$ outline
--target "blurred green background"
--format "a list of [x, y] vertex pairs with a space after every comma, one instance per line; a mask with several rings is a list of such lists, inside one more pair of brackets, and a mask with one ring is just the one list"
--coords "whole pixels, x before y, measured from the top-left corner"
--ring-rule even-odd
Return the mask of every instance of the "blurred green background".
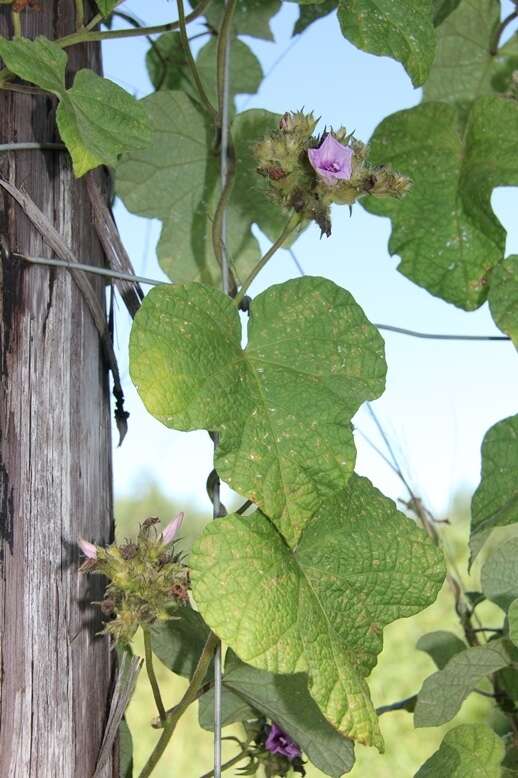
[[[461, 637], [462, 633], [454, 610], [451, 592], [446, 583], [436, 603], [415, 617], [397, 621], [385, 630], [384, 649], [369, 680], [373, 701], [376, 706], [388, 704], [412, 695], [419, 690], [424, 679], [436, 669], [428, 655], [415, 649], [416, 641], [426, 633], [439, 629], [450, 630]], [[448, 729], [461, 723], [484, 721], [503, 732], [506, 724], [490, 700], [474, 692], [468, 699], [455, 719], [444, 727], [414, 730], [411, 714], [405, 711], [390, 712], [380, 718], [387, 753], [380, 755], [375, 749], [358, 746], [356, 750], [357, 761], [350, 775], [354, 778], [411, 778], [420, 766], [436, 749]], [[199, 778], [212, 768], [213, 735], [199, 728], [197, 721], [197, 704], [193, 704], [181, 721], [171, 744], [153, 775], [157, 778]], [[449, 558], [459, 571], [467, 590], [477, 590], [480, 566], [489, 550], [482, 554], [469, 577], [467, 573], [467, 542], [469, 523], [469, 497], [459, 493], [453, 501], [446, 521], [437, 524]], [[118, 539], [135, 536], [140, 521], [149, 516], [159, 516], [165, 524], [178, 510], [153, 482], [139, 486], [139, 496], [120, 499], [116, 507]], [[142, 671], [127, 717], [134, 741], [134, 775], [138, 774], [160, 733], [150, 727], [150, 722], [156, 715], [146, 676]], [[156, 659], [156, 667], [166, 707], [171, 707], [178, 702], [187, 684], [185, 680], [174, 676]], [[186, 551], [199, 534], [210, 515], [209, 509], [206, 516], [187, 511], [182, 530], [182, 545]], [[499, 626], [503, 616], [497, 607], [488, 602], [477, 607], [477, 613], [484, 626]], [[224, 760], [236, 754], [236, 744], [226, 743], [224, 749]], [[307, 765], [307, 778], [316, 778], [323, 773]], [[143, 656], [142, 643], [137, 639], [134, 646], [135, 652]], [[224, 729], [224, 734], [241, 734], [238, 727]], [[236, 775], [237, 766], [226, 772], [228, 776]], [[507, 529], [496, 536], [500, 541]]]

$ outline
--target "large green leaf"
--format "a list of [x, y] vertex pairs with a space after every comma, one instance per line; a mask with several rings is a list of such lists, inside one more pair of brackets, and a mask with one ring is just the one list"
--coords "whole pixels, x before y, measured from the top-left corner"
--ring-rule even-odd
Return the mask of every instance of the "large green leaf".
[[[148, 72], [155, 89], [164, 88], [187, 91], [190, 97], [199, 101], [199, 95], [186, 60], [179, 33], [169, 32], [159, 37], [147, 52], [146, 61]], [[246, 44], [237, 39], [232, 42], [232, 55], [230, 61], [230, 96], [243, 93], [251, 94], [257, 92], [263, 77], [262, 69], [259, 60]], [[211, 39], [198, 53], [196, 58], [197, 68], [209, 99], [213, 105], [217, 106], [217, 40]]]
[[513, 255], [496, 265], [492, 273], [488, 299], [491, 313], [496, 325], [511, 338], [516, 348], [518, 348], [518, 255]]
[[312, 24], [316, 21], [328, 15], [337, 9], [339, 0], [323, 0], [325, 1], [315, 5], [304, 5], [300, 8], [299, 17], [294, 25], [293, 34], [294, 36], [303, 32]]
[[65, 76], [67, 57], [59, 45], [41, 37], [34, 41], [18, 38], [10, 41], [0, 38], [0, 54], [9, 68], [20, 77], [56, 94], [60, 99], [56, 117], [60, 134], [71, 155], [75, 175], [79, 177], [89, 170], [102, 164], [115, 165], [120, 154], [131, 149], [145, 146], [149, 140], [150, 134], [149, 122], [145, 108], [119, 86], [87, 69], [81, 70], [76, 74], [72, 88], [65, 90]]
[[503, 742], [489, 727], [483, 724], [465, 724], [455, 728], [446, 734], [438, 751], [432, 755], [418, 771], [415, 778], [501, 778], [501, 764], [505, 750]]
[[207, 429], [221, 433], [215, 463], [219, 474], [236, 492], [245, 495], [271, 516], [290, 543], [296, 543], [304, 526], [319, 508], [322, 499], [341, 490], [354, 469], [355, 453], [350, 421], [363, 401], [378, 396], [384, 389], [385, 365], [382, 340], [349, 293], [323, 278], [302, 277], [271, 288], [253, 299], [246, 351], [241, 349], [241, 324], [235, 304], [221, 291], [195, 284], [156, 288], [148, 295], [136, 317], [131, 336], [130, 361], [132, 378], [148, 410], [166, 425], [181, 430]]
[[119, 778], [132, 778], [133, 774], [133, 744], [131, 732], [125, 718], [123, 718], [119, 727]]
[[[281, 6], [281, 0], [238, 0], [233, 20], [234, 33], [241, 35], [246, 35], [267, 40], [274, 40], [270, 26], [270, 20], [279, 10]], [[205, 12], [205, 17], [213, 29], [218, 30], [221, 24], [225, 0], [212, 0]]]
[[472, 553], [472, 560], [474, 560], [493, 528], [518, 522], [518, 414], [496, 423], [486, 434], [482, 446], [482, 466], [481, 481], [473, 497], [471, 508], [472, 517], [470, 545]]
[[440, 630], [426, 634], [421, 637], [416, 644], [416, 648], [427, 653], [435, 663], [439, 670], [443, 669], [452, 657], [466, 650], [466, 644], [457, 636], [453, 633], [447, 631]]
[[405, 67], [415, 87], [421, 85], [426, 79], [434, 57], [435, 47], [435, 36], [431, 0], [340, 0], [338, 16], [344, 36], [361, 49], [377, 55], [387, 55], [401, 62]]
[[505, 610], [509, 607], [513, 600], [518, 598], [518, 538], [512, 538], [498, 545], [486, 560], [481, 571], [481, 587], [486, 597], [496, 603]]
[[433, 294], [468, 310], [480, 307], [487, 295], [490, 270], [504, 257], [505, 231], [491, 209], [491, 193], [496, 186], [518, 184], [518, 158], [515, 140], [518, 134], [518, 103], [498, 97], [482, 97], [473, 104], [465, 132], [459, 131], [456, 107], [441, 103], [428, 103], [391, 115], [381, 123], [375, 132], [370, 145], [370, 161], [376, 164], [390, 164], [413, 180], [413, 187], [402, 200], [369, 198], [363, 201], [368, 211], [392, 218], [393, 229], [389, 244], [389, 253], [401, 255], [399, 271]]
[[491, 80], [496, 59], [490, 54], [490, 46], [500, 19], [500, 0], [462, 0], [458, 7], [444, 22], [437, 31], [437, 51], [429, 76], [424, 87], [424, 99], [430, 101], [441, 101], [457, 104], [465, 116], [472, 101], [481, 95], [492, 94]]
[[[243, 713], [248, 717], [253, 709], [275, 722], [297, 742], [314, 766], [332, 778], [338, 778], [352, 769], [354, 762], [354, 747], [351, 740], [338, 733], [323, 716], [319, 708], [309, 694], [306, 674], [279, 675], [257, 669], [241, 661], [230, 649], [227, 653], [223, 678], [223, 709], [228, 721], [229, 707], [233, 706], [232, 721], [239, 721]], [[214, 696], [212, 692], [203, 696], [200, 701], [200, 723], [207, 728], [214, 729], [213, 708]]]
[[242, 659], [255, 667], [277, 673], [308, 672], [310, 692], [327, 719], [343, 734], [361, 742], [382, 747], [382, 738], [364, 677], [370, 673], [381, 650], [383, 627], [397, 619], [415, 614], [434, 600], [444, 578], [443, 558], [431, 540], [366, 480], [353, 474], [345, 490], [326, 501], [304, 530], [298, 544], [292, 550], [271, 522], [261, 512], [247, 517], [234, 515], [210, 524], [194, 547], [191, 558], [193, 594], [206, 622]]
[[[143, 100], [150, 114], [153, 130], [151, 142], [145, 150], [125, 155], [117, 170], [117, 190], [129, 210], [140, 215], [160, 218], [164, 223], [158, 247], [158, 257], [163, 270], [175, 281], [197, 281], [216, 286], [221, 286], [221, 273], [213, 252], [211, 231], [220, 190], [218, 157], [212, 151], [214, 139], [212, 129], [203, 115], [186, 95], [180, 92], [162, 91]], [[243, 281], [260, 257], [259, 246], [251, 231], [252, 224], [257, 223], [270, 238], [277, 238], [286, 223], [286, 215], [269, 198], [266, 191], [267, 182], [256, 172], [257, 164], [253, 155], [254, 142], [261, 139], [277, 125], [279, 117], [266, 111], [252, 110], [238, 115], [233, 122], [233, 136], [236, 149], [236, 177], [227, 212], [227, 247], [232, 268], [237, 279]]]
[[437, 671], [426, 679], [418, 695], [414, 716], [415, 727], [439, 726], [449, 721], [456, 715], [465, 699], [485, 677], [509, 665], [509, 656], [503, 641], [494, 641], [486, 645], [468, 648], [452, 657], [442, 670]]

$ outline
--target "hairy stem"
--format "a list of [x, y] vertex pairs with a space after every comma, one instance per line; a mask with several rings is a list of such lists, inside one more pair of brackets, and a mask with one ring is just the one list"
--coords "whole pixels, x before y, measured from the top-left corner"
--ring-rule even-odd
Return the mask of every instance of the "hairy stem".
[[[170, 31], [179, 30], [180, 26], [179, 20], [174, 22], [154, 26], [117, 30], [94, 30], [91, 29], [101, 22], [103, 18], [101, 14], [97, 14], [88, 24], [85, 29], [66, 36], [56, 41], [63, 48], [80, 43], [131, 37], [135, 37], [161, 33]], [[185, 18], [186, 24], [198, 18], [205, 11], [211, 0], [201, 0], [198, 6], [189, 14]]]
[[191, 680], [189, 686], [175, 710], [174, 714], [167, 718], [163, 731], [157, 743], [146, 764], [140, 774], [140, 778], [147, 778], [151, 775], [159, 760], [163, 754], [174, 732], [178, 722], [185, 711], [194, 700], [205, 679], [212, 657], [219, 642], [214, 633], [210, 633]]
[[[228, 761], [221, 766], [221, 770], [222, 772], [230, 768], [241, 761], [247, 756], [248, 752], [248, 746], [241, 750], [238, 754]], [[214, 778], [215, 774], [215, 770], [212, 770], [200, 777], [202, 778]]]
[[75, 18], [76, 30], [81, 30], [84, 26], [84, 4], [83, 0], [75, 0]]
[[260, 260], [243, 284], [239, 292], [235, 298], [235, 303], [238, 308], [248, 289], [253, 281], [275, 253], [280, 249], [288, 238], [301, 223], [301, 218], [299, 214], [293, 214], [288, 221], [280, 236], [272, 245]]
[[177, 0], [177, 4], [179, 20], [179, 31], [182, 44], [187, 60], [190, 69], [202, 103], [211, 117], [217, 121], [218, 113], [210, 101], [202, 82], [191, 50], [186, 27], [186, 21], [183, 0]]
[[227, 72], [231, 34], [231, 27], [233, 18], [237, 3], [237, 0], [228, 0], [218, 36], [217, 59], [217, 80], [218, 106], [219, 126], [224, 126], [224, 115], [225, 107], [228, 103], [225, 97], [226, 84], [228, 83]]
[[19, 12], [12, 10], [11, 13], [11, 17], [13, 29], [13, 37], [22, 37], [21, 17]]
[[159, 685], [156, 676], [153, 663], [153, 656], [150, 633], [147, 629], [143, 628], [146, 669], [158, 713], [161, 721], [165, 723], [166, 717], [166, 711], [161, 696]]

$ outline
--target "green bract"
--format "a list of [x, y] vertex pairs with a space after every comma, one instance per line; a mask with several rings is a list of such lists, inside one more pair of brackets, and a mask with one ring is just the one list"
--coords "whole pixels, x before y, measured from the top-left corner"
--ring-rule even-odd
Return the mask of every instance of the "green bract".
[[252, 304], [246, 351], [241, 350], [241, 324], [235, 304], [219, 290], [195, 284], [154, 289], [146, 298], [133, 326], [130, 349], [131, 376], [149, 412], [168, 426], [183, 430], [205, 429], [221, 433], [215, 461], [218, 473], [235, 491], [249, 498], [271, 516], [290, 543], [295, 543], [325, 497], [342, 489], [353, 471], [356, 454], [349, 422], [363, 401], [378, 396], [384, 389], [385, 368], [383, 341], [350, 294], [326, 279], [306, 277], [275, 286], [255, 298]]
[[[180, 92], [162, 91], [143, 100], [149, 113], [153, 128], [151, 142], [146, 149], [126, 155], [117, 168], [117, 191], [128, 209], [140, 215], [162, 219], [163, 227], [157, 251], [161, 267], [175, 281], [198, 281], [221, 287], [221, 273], [213, 251], [212, 228], [220, 191], [218, 156], [212, 149], [214, 138], [212, 130], [204, 114], [199, 111], [187, 95]], [[253, 148], [254, 141], [260, 140], [277, 125], [279, 117], [266, 111], [250, 110], [235, 117], [232, 129], [236, 152], [236, 177], [227, 209], [227, 247], [231, 266], [237, 279], [243, 281], [260, 258], [258, 242], [250, 231], [254, 222], [272, 239], [276, 239], [285, 225], [286, 216], [266, 195], [267, 182], [257, 174]]]
[[21, 38], [10, 41], [0, 38], [0, 54], [9, 68], [19, 76], [57, 95], [60, 99], [56, 117], [60, 134], [71, 155], [75, 175], [79, 177], [89, 170], [102, 164], [115, 165], [120, 154], [130, 149], [145, 146], [149, 140], [150, 132], [148, 118], [145, 108], [119, 86], [87, 69], [81, 70], [76, 74], [72, 88], [67, 90], [65, 86], [65, 75], [67, 56], [57, 44], [41, 37], [33, 41]]
[[418, 696], [414, 716], [414, 723], [416, 727], [438, 726], [447, 722], [455, 716], [466, 698], [486, 676], [507, 666], [510, 662], [508, 653], [503, 641], [495, 641], [485, 645], [468, 648], [452, 657], [443, 668], [426, 679]]
[[338, 12], [338, 16], [344, 36], [361, 49], [374, 54], [390, 56], [403, 63], [415, 86], [421, 85], [426, 79], [433, 60], [435, 48], [435, 38], [431, 0], [340, 0]]
[[414, 778], [501, 778], [501, 763], [504, 756], [504, 746], [502, 741], [488, 726], [482, 724], [460, 725], [446, 734], [439, 749], [419, 770]]
[[[223, 701], [224, 723], [231, 723], [263, 715], [277, 723], [299, 745], [313, 765], [332, 778], [338, 778], [352, 769], [354, 762], [354, 746], [351, 740], [341, 735], [329, 724], [308, 692], [307, 675], [300, 673], [289, 675], [280, 675], [257, 669], [241, 661], [230, 649], [226, 657], [223, 679]], [[214, 694], [210, 692], [200, 699], [200, 724], [209, 729], [214, 729]]]
[[492, 316], [497, 326], [504, 332], [511, 337], [514, 345], [518, 348], [518, 255], [514, 255], [497, 264], [491, 275], [491, 283], [488, 300]]
[[212, 629], [248, 664], [276, 673], [308, 672], [310, 692], [326, 717], [344, 736], [382, 748], [383, 743], [364, 677], [370, 673], [382, 648], [382, 628], [396, 619], [415, 614], [434, 600], [444, 578], [443, 558], [424, 533], [395, 509], [394, 503], [381, 495], [368, 481], [353, 474], [346, 489], [323, 503], [296, 543], [282, 535], [261, 512], [247, 517], [234, 515], [209, 525], [193, 549], [191, 560], [193, 593], [202, 615]]
[[486, 433], [482, 446], [482, 467], [481, 482], [473, 497], [472, 504], [472, 516], [470, 544], [473, 561], [493, 528], [518, 522], [518, 480], [516, 476], [518, 469], [518, 415], [499, 421]]
[[456, 107], [442, 103], [428, 103], [394, 114], [383, 121], [375, 132], [370, 145], [370, 162], [382, 164], [388, 163], [413, 180], [413, 187], [403, 200], [369, 198], [363, 201], [368, 211], [392, 218], [393, 230], [389, 244], [389, 252], [402, 257], [398, 270], [433, 294], [469, 311], [480, 306], [487, 296], [490, 271], [504, 257], [505, 231], [492, 210], [490, 200], [494, 187], [518, 183], [518, 160], [514, 139], [518, 132], [518, 103], [499, 97], [484, 97], [474, 101], [465, 131], [460, 131]]

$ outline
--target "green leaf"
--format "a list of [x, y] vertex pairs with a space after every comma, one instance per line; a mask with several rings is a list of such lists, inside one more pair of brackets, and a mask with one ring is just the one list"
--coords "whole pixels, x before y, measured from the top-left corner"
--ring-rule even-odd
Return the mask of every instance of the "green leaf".
[[423, 94], [425, 100], [446, 102], [458, 105], [465, 117], [473, 100], [482, 95], [493, 94], [491, 79], [495, 65], [495, 59], [490, 53], [490, 46], [500, 19], [500, 0], [462, 0], [458, 7], [446, 20], [437, 31], [437, 51]]
[[505, 526], [518, 522], [518, 480], [516, 476], [518, 469], [518, 414], [496, 423], [486, 434], [482, 444], [482, 466], [481, 481], [472, 499], [471, 512], [472, 516], [470, 545], [472, 554], [471, 560], [473, 561], [494, 527]]
[[310, 692], [328, 721], [347, 737], [382, 748], [383, 743], [364, 677], [370, 673], [382, 648], [382, 628], [396, 619], [413, 615], [434, 601], [445, 575], [442, 556], [426, 535], [365, 479], [353, 475], [344, 491], [324, 502], [293, 550], [263, 513], [245, 517], [234, 515], [210, 524], [194, 547], [191, 556], [193, 594], [206, 622], [242, 659], [257, 668], [276, 673], [308, 672]]
[[[257, 669], [241, 661], [230, 649], [227, 653], [223, 681], [223, 699], [224, 721], [228, 720], [229, 705], [233, 705], [236, 716], [240, 706], [245, 715], [243, 719], [233, 717], [232, 722], [242, 720], [257, 711], [279, 725], [301, 748], [313, 765], [332, 778], [338, 778], [351, 770], [354, 764], [354, 746], [351, 740], [339, 734], [323, 716], [315, 702], [309, 694], [307, 676], [301, 673], [290, 675], [279, 675]], [[200, 722], [213, 730], [213, 692], [203, 695], [200, 701]]]
[[149, 48], [146, 54], [146, 65], [149, 77], [155, 90], [164, 89], [179, 91], [188, 86], [190, 92], [192, 88], [192, 83], [190, 79], [190, 73], [183, 47], [180, 33], [172, 31], [161, 35], [154, 41], [154, 45]]
[[195, 284], [156, 288], [148, 295], [136, 317], [131, 334], [130, 357], [132, 378], [149, 412], [169, 427], [184, 430], [207, 429], [221, 433], [214, 463], [219, 474], [237, 492], [246, 496], [270, 515], [290, 543], [294, 543], [325, 497], [340, 491], [354, 469], [355, 453], [350, 421], [364, 400], [378, 396], [384, 389], [385, 368], [383, 341], [349, 293], [324, 278], [304, 277], [271, 288], [256, 297], [252, 303], [246, 351], [241, 348], [241, 325], [236, 305], [221, 291]]
[[439, 670], [443, 669], [450, 659], [466, 649], [466, 644], [461, 639], [451, 632], [441, 630], [429, 633], [421, 637], [416, 644], [416, 648], [427, 653], [435, 663]]
[[0, 37], [0, 54], [7, 68], [21, 78], [57, 95], [61, 96], [65, 89], [65, 74], [67, 63], [67, 55], [60, 46], [41, 36], [33, 40], [20, 37], [10, 40]]
[[73, 87], [64, 94], [57, 110], [57, 122], [60, 134], [72, 157], [74, 172], [78, 178], [89, 170], [103, 164], [114, 166], [122, 153], [131, 149], [145, 146], [150, 138], [150, 130], [146, 108], [120, 87], [107, 79], [102, 78], [89, 69], [83, 69], [78, 72], [74, 80]]
[[393, 229], [389, 244], [389, 253], [401, 255], [400, 272], [433, 294], [466, 310], [477, 308], [487, 297], [489, 272], [504, 257], [505, 231], [491, 209], [491, 193], [496, 186], [518, 184], [518, 160], [514, 139], [518, 134], [518, 103], [501, 98], [485, 97], [474, 102], [465, 132], [460, 133], [456, 108], [443, 103], [427, 103], [389, 116], [376, 129], [370, 145], [370, 161], [375, 164], [390, 164], [413, 180], [413, 187], [402, 200], [369, 198], [363, 201], [367, 211], [392, 218]]
[[[150, 629], [153, 651], [166, 667], [176, 674], [190, 678], [195, 670], [209, 634], [209, 630], [199, 613], [188, 606], [175, 613], [175, 617], [169, 621], [154, 624]], [[208, 672], [212, 673], [212, 665]]]
[[501, 763], [504, 756], [504, 745], [502, 740], [487, 726], [483, 724], [465, 724], [455, 728], [446, 734], [438, 751], [430, 757], [418, 771], [415, 778], [501, 778]]
[[432, 0], [434, 25], [437, 27], [442, 24], [447, 17], [457, 8], [461, 0]]
[[105, 17], [111, 14], [115, 7], [120, 4], [121, 0], [96, 0], [96, 4], [101, 14]]
[[491, 314], [497, 326], [511, 338], [516, 348], [518, 348], [518, 255], [513, 255], [496, 265], [491, 276], [491, 283], [488, 298]]
[[[276, 15], [281, 6], [281, 0], [238, 0], [233, 20], [233, 26], [235, 34], [246, 35], [272, 41], [273, 37], [270, 25], [271, 18]], [[219, 30], [223, 16], [224, 0], [212, 0], [205, 13], [205, 17], [213, 29]]]
[[80, 70], [76, 75], [71, 89], [65, 91], [65, 75], [67, 56], [58, 45], [42, 37], [32, 41], [19, 38], [12, 41], [0, 40], [0, 54], [9, 68], [19, 76], [57, 95], [60, 99], [56, 115], [59, 132], [71, 155], [75, 174], [78, 178], [89, 170], [102, 164], [115, 165], [120, 154], [130, 149], [145, 146], [149, 140], [150, 130], [146, 109], [124, 90], [112, 82], [99, 76], [89, 69]]
[[299, 17], [295, 23], [292, 35], [294, 36], [303, 32], [312, 24], [316, 21], [328, 15], [337, 9], [339, 0], [325, 0], [316, 5], [304, 5], [300, 8]]
[[119, 774], [120, 778], [132, 778], [133, 774], [133, 744], [131, 732], [125, 718], [123, 718], [119, 727], [119, 734], [118, 738], [119, 742]]
[[518, 599], [514, 599], [509, 606], [508, 610], [509, 630], [509, 637], [515, 646], [518, 646]]
[[[221, 286], [221, 273], [213, 252], [211, 232], [220, 189], [218, 158], [211, 152], [214, 140], [212, 128], [186, 95], [179, 92], [163, 91], [144, 100], [153, 128], [151, 143], [146, 149], [126, 155], [117, 168], [117, 190], [127, 208], [138, 215], [160, 218], [164, 223], [157, 252], [161, 266], [171, 279], [179, 282], [197, 280], [210, 285]], [[286, 215], [268, 197], [265, 180], [256, 173], [257, 164], [253, 155], [253, 145], [278, 125], [278, 116], [265, 111], [251, 110], [238, 115], [233, 122], [233, 137], [237, 156], [235, 181], [227, 212], [227, 246], [233, 271], [238, 281], [244, 279], [260, 258], [259, 246], [251, 231], [252, 224], [256, 222], [269, 237], [277, 238], [286, 223]]]
[[434, 58], [435, 40], [431, 0], [340, 0], [338, 16], [344, 36], [359, 48], [373, 54], [390, 56], [403, 64], [415, 87], [423, 84], [427, 77]]
[[418, 697], [414, 715], [415, 727], [439, 726], [451, 720], [458, 712], [465, 699], [485, 677], [509, 664], [509, 655], [502, 641], [494, 641], [486, 645], [468, 648], [452, 657], [445, 667], [428, 677], [424, 682]]
[[[251, 721], [260, 718], [261, 714], [258, 710], [254, 709], [244, 698], [227, 687], [226, 687], [223, 681], [221, 704], [221, 726], [224, 727], [232, 724], [247, 721]], [[199, 723], [202, 728], [210, 731], [214, 731], [214, 690], [212, 688], [202, 696], [199, 701]]]
[[518, 598], [518, 538], [511, 538], [500, 544], [494, 549], [486, 560], [481, 570], [481, 587], [487, 598], [506, 610], [514, 599]]

